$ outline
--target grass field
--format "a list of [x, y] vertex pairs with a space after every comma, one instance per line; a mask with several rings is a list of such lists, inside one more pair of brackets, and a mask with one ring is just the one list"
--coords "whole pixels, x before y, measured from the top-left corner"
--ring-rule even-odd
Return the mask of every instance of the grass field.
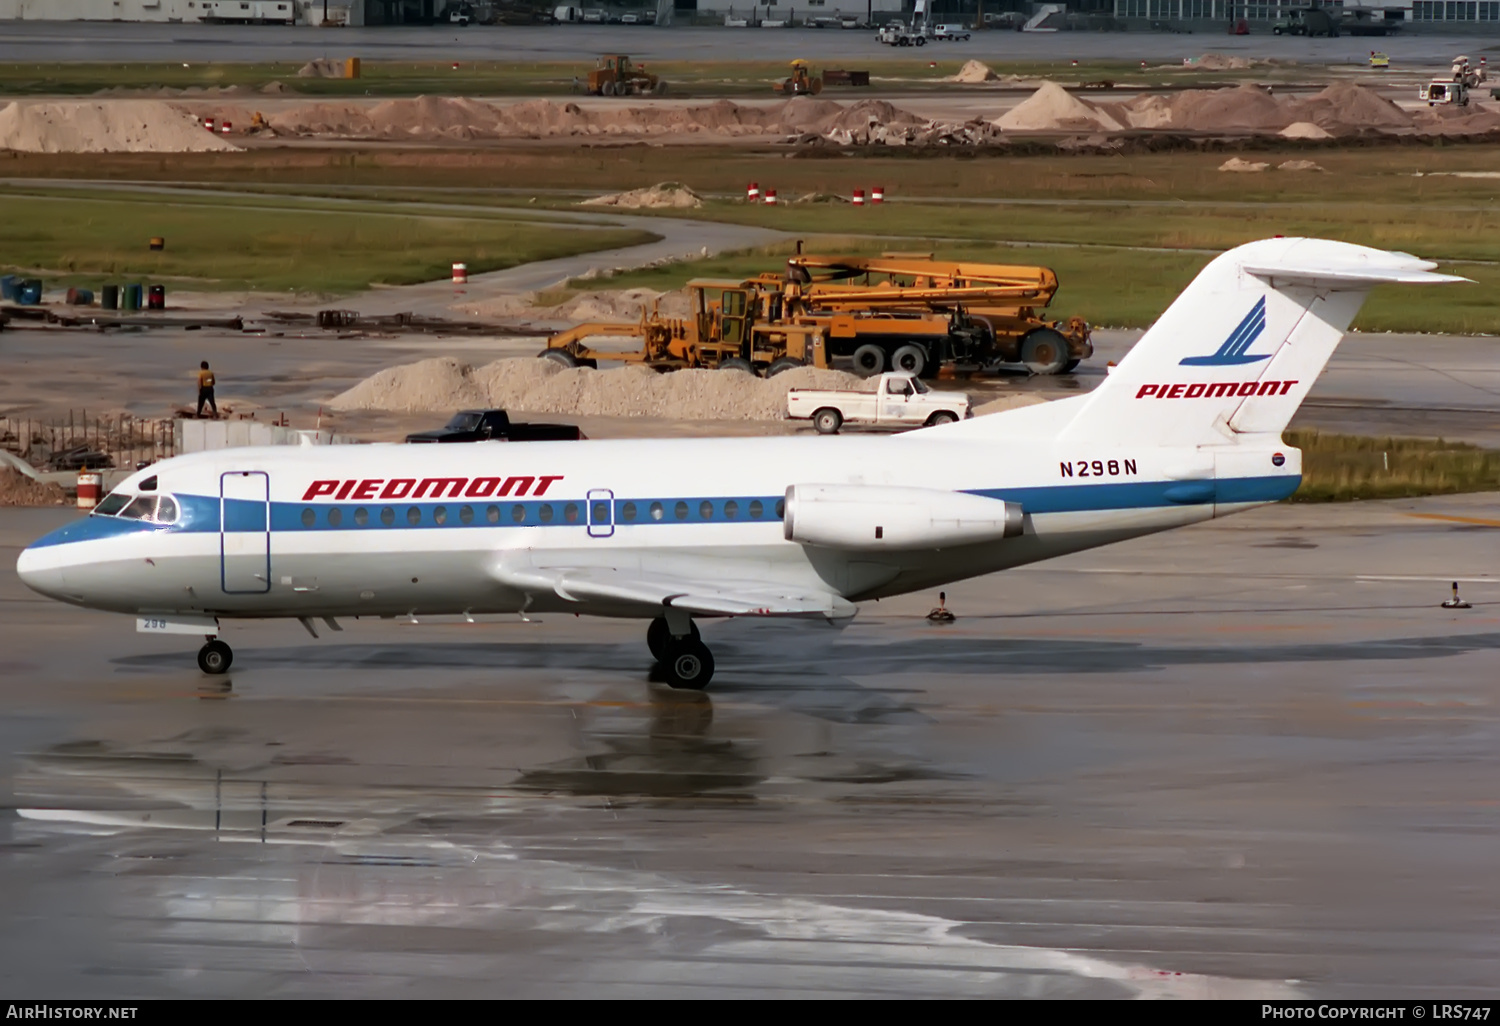
[[[778, 148], [530, 145], [489, 149], [266, 150], [204, 155], [91, 155], [87, 162], [54, 155], [0, 155], [0, 176], [33, 180], [19, 189], [56, 177], [202, 183], [206, 195], [149, 201], [157, 212], [213, 201], [215, 182], [263, 192], [266, 204], [341, 202], [340, 214], [419, 216], [439, 204], [466, 204], [508, 219], [526, 216], [516, 209], [571, 208], [583, 195], [677, 179], [713, 197], [703, 210], [667, 214], [774, 227], [805, 238], [837, 237], [840, 246], [866, 251], [928, 249], [960, 258], [1051, 265], [1063, 283], [1053, 309], [1108, 326], [1140, 326], [1150, 322], [1212, 254], [1247, 240], [1278, 234], [1308, 234], [1418, 253], [1477, 283], [1438, 288], [1377, 290], [1355, 324], [1361, 330], [1500, 333], [1500, 182], [1500, 146], [1270, 147], [1253, 155], [1269, 161], [1311, 156], [1329, 173], [1218, 173], [1226, 152], [1082, 156], [844, 154]], [[696, 275], [730, 276], [776, 268], [775, 253], [677, 265], [622, 277], [616, 284], [672, 287]], [[846, 196], [853, 187], [885, 186], [891, 201], [876, 209], [829, 203], [751, 206], [737, 200], [749, 180], [776, 187], [785, 201], [813, 191]], [[92, 226], [75, 224], [75, 251], [90, 247]], [[447, 251], [424, 266], [443, 272]], [[0, 264], [23, 261], [0, 252]]]
[[[171, 202], [150, 194], [70, 195], [21, 194], [0, 187], [0, 271], [40, 273], [52, 284], [102, 284], [101, 278], [136, 277], [210, 290], [234, 289], [354, 292], [376, 284], [409, 284], [446, 277], [454, 260], [466, 261], [472, 273], [501, 269], [522, 263], [654, 240], [650, 233], [614, 228], [574, 228], [495, 215], [440, 216], [367, 205], [329, 211], [312, 202], [298, 205], [251, 198]], [[150, 252], [147, 241], [157, 235], [168, 240], [164, 251]]]
[[1314, 431], [1287, 431], [1284, 440], [1303, 451], [1303, 482], [1290, 501], [1313, 502], [1400, 498], [1428, 495], [1500, 490], [1500, 453], [1439, 439], [1379, 438], [1326, 434]]

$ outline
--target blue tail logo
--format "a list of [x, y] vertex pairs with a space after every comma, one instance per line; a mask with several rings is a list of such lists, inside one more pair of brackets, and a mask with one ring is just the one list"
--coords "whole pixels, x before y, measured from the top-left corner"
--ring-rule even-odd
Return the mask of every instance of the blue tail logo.
[[1255, 356], [1245, 355], [1245, 351], [1263, 334], [1266, 324], [1266, 302], [1264, 295], [1233, 331], [1217, 351], [1209, 356], [1188, 357], [1181, 360], [1179, 365], [1190, 366], [1227, 366], [1248, 364], [1268, 359], [1270, 354]]

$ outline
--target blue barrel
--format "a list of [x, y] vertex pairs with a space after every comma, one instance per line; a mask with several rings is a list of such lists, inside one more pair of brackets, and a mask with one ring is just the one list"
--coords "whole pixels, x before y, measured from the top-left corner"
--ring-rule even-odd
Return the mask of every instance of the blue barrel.
[[29, 279], [21, 282], [17, 292], [17, 302], [22, 305], [39, 305], [42, 299], [43, 289], [43, 283], [36, 279]]
[[140, 311], [141, 306], [143, 289], [141, 284], [133, 283], [124, 286], [122, 298], [121, 309], [128, 312]]
[[15, 302], [18, 298], [19, 279], [14, 275], [2, 275], [0, 279], [0, 300]]
[[117, 310], [119, 305], [120, 293], [120, 288], [118, 285], [108, 284], [101, 289], [101, 308], [105, 310]]

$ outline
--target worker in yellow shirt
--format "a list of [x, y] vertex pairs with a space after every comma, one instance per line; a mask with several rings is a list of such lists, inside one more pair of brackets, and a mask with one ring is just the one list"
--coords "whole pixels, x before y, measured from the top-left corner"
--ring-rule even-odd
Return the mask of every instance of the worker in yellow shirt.
[[207, 361], [202, 361], [198, 375], [198, 395], [196, 416], [202, 418], [205, 402], [209, 406], [216, 419], [218, 415], [214, 394], [215, 377]]

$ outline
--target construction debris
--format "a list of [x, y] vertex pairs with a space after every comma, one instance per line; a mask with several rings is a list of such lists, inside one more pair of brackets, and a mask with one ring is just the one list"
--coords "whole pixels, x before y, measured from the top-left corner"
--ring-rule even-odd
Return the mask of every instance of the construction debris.
[[581, 201], [580, 206], [605, 206], [629, 209], [694, 209], [703, 207], [703, 199], [690, 188], [680, 183], [664, 182], [650, 187], [597, 197]]
[[1286, 160], [1277, 165], [1277, 170], [1286, 171], [1303, 171], [1326, 172], [1325, 168], [1313, 161], [1302, 159]]
[[998, 75], [987, 65], [980, 61], [971, 59], [966, 62], [957, 74], [946, 80], [958, 83], [974, 84], [998, 80]]
[[1231, 157], [1217, 168], [1222, 172], [1264, 172], [1271, 166], [1268, 162], [1256, 162], [1248, 161], [1238, 157]]

